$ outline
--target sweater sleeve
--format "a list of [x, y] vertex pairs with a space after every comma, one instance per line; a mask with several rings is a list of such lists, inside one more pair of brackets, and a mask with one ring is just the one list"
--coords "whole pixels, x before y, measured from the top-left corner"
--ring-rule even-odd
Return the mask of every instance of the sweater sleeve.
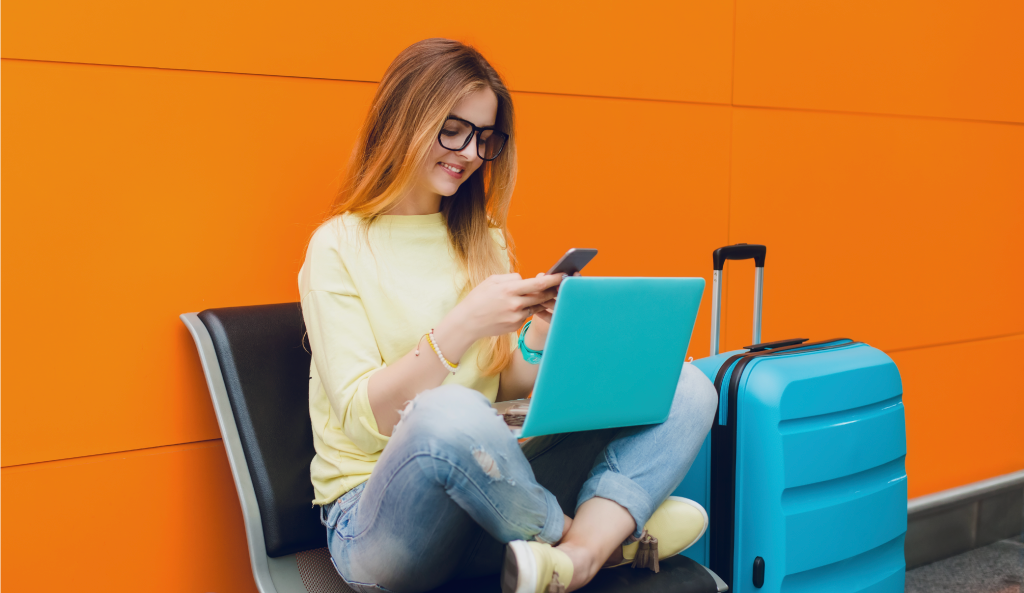
[[389, 439], [380, 433], [368, 399], [367, 385], [371, 374], [385, 367], [364, 307], [338, 250], [338, 245], [332, 233], [318, 232], [310, 242], [305, 266], [300, 276], [300, 289], [302, 309], [316, 370], [341, 429], [359, 449], [368, 454], [381, 451]]

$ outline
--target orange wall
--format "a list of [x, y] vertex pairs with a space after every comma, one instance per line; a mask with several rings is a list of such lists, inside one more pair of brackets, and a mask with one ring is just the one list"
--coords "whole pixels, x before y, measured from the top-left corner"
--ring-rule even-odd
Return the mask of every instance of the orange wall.
[[[542, 270], [570, 245], [601, 248], [591, 274], [709, 276], [711, 249], [734, 241], [763, 242], [771, 247], [766, 277], [764, 338], [850, 336], [890, 351], [904, 376], [911, 497], [1024, 468], [1024, 391], [1019, 353], [1024, 344], [1024, 261], [1017, 253], [1024, 228], [1024, 39], [1015, 32], [1024, 15], [1020, 2], [819, 2], [738, 0], [481, 4], [469, 16], [448, 14], [424, 3], [300, 3], [11, 0], [2, 4], [2, 282], [4, 286], [2, 438], [2, 587], [6, 590], [253, 591], [238, 506], [197, 357], [177, 314], [209, 307], [297, 300], [295, 280], [304, 242], [327, 205], [378, 78], [399, 49], [426, 36], [448, 36], [475, 43], [509, 79], [520, 115], [520, 175], [511, 220], [525, 274]], [[725, 346], [748, 344], [752, 263], [729, 264]], [[707, 355], [709, 314], [705, 299], [690, 354]], [[56, 534], [73, 544], [49, 554]]]

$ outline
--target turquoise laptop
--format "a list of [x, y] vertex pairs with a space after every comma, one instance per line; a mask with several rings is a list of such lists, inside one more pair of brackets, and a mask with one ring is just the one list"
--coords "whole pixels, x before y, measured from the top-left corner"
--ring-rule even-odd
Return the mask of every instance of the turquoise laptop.
[[705, 284], [704, 278], [569, 277], [561, 283], [555, 313], [521, 435], [525, 437], [659, 423], [667, 419], [695, 322]]

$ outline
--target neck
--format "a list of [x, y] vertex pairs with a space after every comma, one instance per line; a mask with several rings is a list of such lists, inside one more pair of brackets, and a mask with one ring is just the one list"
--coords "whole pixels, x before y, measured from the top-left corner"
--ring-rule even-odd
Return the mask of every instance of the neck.
[[387, 213], [391, 215], [423, 215], [434, 214], [440, 211], [442, 196], [419, 188], [415, 188], [400, 199]]

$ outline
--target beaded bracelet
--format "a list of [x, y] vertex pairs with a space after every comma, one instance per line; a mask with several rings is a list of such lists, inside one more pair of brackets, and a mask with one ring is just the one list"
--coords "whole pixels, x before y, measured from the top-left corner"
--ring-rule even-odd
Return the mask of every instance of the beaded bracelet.
[[532, 322], [532, 320], [526, 323], [519, 335], [518, 346], [525, 361], [530, 364], [533, 365], [539, 364], [542, 358], [543, 350], [533, 350], [526, 346], [525, 341], [526, 332]]
[[[434, 335], [433, 327], [424, 337], [426, 337], [431, 348], [438, 357], [441, 363], [451, 374], [455, 374], [458, 367], [458, 363], [452, 363], [446, 359], [442, 353]], [[414, 352], [414, 356], [419, 356], [420, 351], [417, 342], [417, 346]]]

